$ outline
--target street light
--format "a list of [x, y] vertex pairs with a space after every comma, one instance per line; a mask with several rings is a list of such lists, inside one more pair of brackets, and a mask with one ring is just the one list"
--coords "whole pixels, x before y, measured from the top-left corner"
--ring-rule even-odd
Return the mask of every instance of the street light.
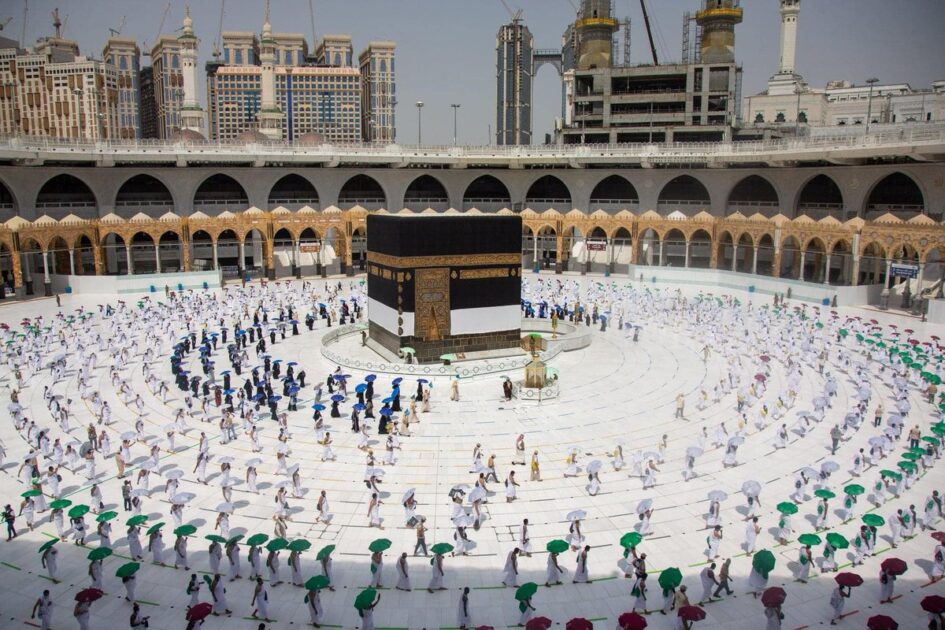
[[461, 104], [450, 104], [453, 109], [454, 117], [454, 130], [453, 143], [455, 146], [458, 142], [457, 123], [457, 114], [458, 110], [461, 106]]
[[800, 103], [800, 100], [802, 92], [801, 86], [799, 83], [795, 85], [796, 103], [795, 128], [795, 137], [797, 137], [799, 132]]
[[416, 106], [418, 110], [418, 145], [422, 145], [422, 109], [425, 104], [421, 101], [417, 101]]
[[879, 78], [871, 78], [866, 80], [866, 83], [869, 84], [868, 109], [866, 124], [866, 134], [868, 135], [870, 127], [871, 119], [871, 109], [873, 89], [874, 84], [879, 82]]

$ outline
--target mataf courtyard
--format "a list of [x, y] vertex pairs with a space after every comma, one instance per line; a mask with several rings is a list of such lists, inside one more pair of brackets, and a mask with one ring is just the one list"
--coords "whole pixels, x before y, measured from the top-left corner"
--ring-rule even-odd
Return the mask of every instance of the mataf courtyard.
[[2, 500], [15, 517], [16, 536], [0, 545], [2, 626], [116, 628], [148, 616], [150, 628], [221, 628], [287, 628], [317, 624], [337, 628], [547, 627], [582, 618], [597, 627], [733, 628], [865, 627], [881, 614], [908, 628], [927, 627], [942, 605], [944, 561], [941, 387], [944, 326], [869, 308], [824, 306], [734, 290], [684, 287], [612, 277], [527, 273], [522, 282], [522, 335], [541, 335], [548, 384], [542, 390], [523, 388], [526, 351], [485, 352], [422, 365], [373, 345], [367, 337], [367, 292], [363, 278], [231, 284], [221, 290], [115, 295], [68, 295], [0, 305]]

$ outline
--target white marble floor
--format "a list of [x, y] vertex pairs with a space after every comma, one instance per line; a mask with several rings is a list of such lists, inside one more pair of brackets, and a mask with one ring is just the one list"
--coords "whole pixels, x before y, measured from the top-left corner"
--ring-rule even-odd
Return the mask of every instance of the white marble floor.
[[[363, 481], [365, 459], [347, 419], [353, 397], [341, 405], [344, 418], [329, 420], [337, 461], [322, 463], [311, 420], [311, 384], [302, 393], [305, 403], [290, 415], [289, 463], [299, 463], [305, 498], [289, 500], [288, 538], [310, 540], [313, 548], [302, 555], [304, 579], [321, 572], [314, 553], [325, 544], [334, 544], [334, 592], [323, 593], [325, 627], [361, 627], [353, 599], [370, 582], [368, 543], [383, 536], [394, 543], [385, 555], [382, 596], [374, 615], [377, 628], [455, 628], [461, 588], [469, 585], [473, 626], [513, 627], [520, 620], [513, 589], [501, 586], [505, 555], [515, 546], [521, 521], [529, 518], [534, 555], [519, 561], [519, 583], [534, 581], [541, 585], [533, 601], [538, 613], [562, 627], [572, 617], [590, 618], [597, 628], [612, 628], [633, 603], [631, 583], [619, 568], [621, 535], [640, 525], [636, 507], [643, 498], [653, 500], [652, 531], [638, 548], [649, 557], [649, 628], [671, 628], [676, 618], [656, 612], [663, 603], [655, 580], [662, 568], [679, 567], [693, 604], [702, 595], [699, 573], [705, 567], [707, 492], [719, 488], [729, 495], [721, 506], [721, 558], [731, 558], [734, 595], [704, 605], [708, 617], [695, 628], [764, 628], [763, 606], [747, 592], [751, 560], [743, 551], [745, 500], [739, 489], [747, 479], [762, 484], [758, 549], [771, 549], [777, 561], [768, 583], [787, 590], [783, 628], [800, 628], [828, 623], [833, 575], [814, 572], [807, 585], [795, 581], [800, 534], [814, 531], [816, 500], [801, 502], [790, 543], [782, 547], [773, 536], [779, 519], [774, 507], [793, 491], [796, 471], [834, 459], [840, 466], [829, 482], [836, 493], [827, 527], [852, 540], [867, 510], [885, 517], [914, 503], [920, 516], [932, 489], [945, 490], [941, 459], [920, 474], [912, 486], [877, 509], [862, 497], [847, 525], [836, 514], [846, 484], [874, 485], [880, 468], [895, 469], [899, 457], [892, 455], [853, 481], [850, 472], [855, 453], [879, 432], [870, 422], [877, 399], [894, 409], [889, 372], [871, 363], [872, 395], [867, 420], [830, 456], [829, 432], [856, 404], [856, 384], [840, 359], [840, 347], [860, 362], [865, 347], [851, 335], [837, 346], [829, 308], [807, 320], [778, 320], [769, 331], [808, 329], [829, 351], [826, 372], [837, 376], [838, 392], [825, 418], [803, 436], [791, 430], [787, 448], [773, 448], [779, 421], [759, 430], [754, 423], [760, 409], [787, 389], [788, 369], [773, 351], [767, 393], [744, 410], [748, 420], [736, 467], [722, 467], [723, 449], [711, 445], [720, 421], [733, 433], [739, 421], [734, 390], [713, 402], [712, 389], [734, 369], [747, 385], [758, 370], [761, 349], [747, 332], [761, 329], [754, 314], [771, 299], [739, 294], [741, 305], [723, 307], [728, 321], [714, 340], [703, 337], [704, 325], [647, 313], [638, 343], [612, 325], [605, 333], [595, 329], [590, 347], [556, 357], [562, 397], [539, 404], [502, 401], [498, 374], [461, 380], [459, 402], [448, 401], [449, 379], [433, 378], [432, 411], [423, 413], [383, 478], [383, 532], [367, 527], [369, 493]], [[91, 523], [87, 549], [59, 543], [59, 584], [47, 578], [36, 549], [56, 535], [46, 511], [30, 533], [18, 517], [19, 537], [0, 545], [0, 624], [10, 628], [29, 623], [33, 601], [48, 587], [54, 604], [52, 628], [74, 627], [73, 595], [89, 584], [87, 552], [100, 545]], [[918, 602], [926, 595], [945, 593], [944, 582], [929, 585], [934, 542], [926, 530], [890, 549], [888, 526], [882, 526], [876, 554], [854, 569], [866, 582], [854, 590], [839, 627], [862, 628], [873, 614], [889, 614], [904, 628], [924, 627], [927, 619]], [[400, 496], [413, 487], [429, 529], [427, 543], [452, 542], [450, 487], [476, 480], [469, 471], [475, 443], [495, 456], [499, 483], [492, 482], [480, 529], [470, 529], [470, 555], [445, 558], [445, 592], [426, 593], [431, 570], [428, 558], [408, 556], [414, 591], [396, 591], [394, 565], [401, 551], [412, 552], [415, 533], [406, 527]], [[189, 543], [190, 567], [201, 575], [209, 571], [206, 535], [212, 533], [221, 491], [213, 475], [205, 486], [193, 474], [200, 431], [211, 437], [209, 472], [219, 471], [215, 458], [233, 456], [233, 477], [243, 480], [245, 460], [254, 457], [247, 436], [222, 446], [215, 423], [191, 420], [174, 453], [162, 452], [159, 471], [182, 468], [181, 490], [196, 494], [183, 516], [199, 530]], [[97, 480], [108, 508], [120, 512], [111, 537], [116, 556], [104, 560], [104, 597], [92, 606], [90, 628], [125, 627], [131, 611], [115, 569], [128, 560], [120, 485], [113, 461], [99, 459]], [[286, 477], [275, 474], [276, 429], [264, 420], [258, 495], [241, 483], [233, 489], [232, 533], [273, 535], [274, 485]], [[189, 572], [151, 564], [149, 555], [137, 575], [137, 596], [152, 628], [184, 628]], [[44, 404], [43, 387], [73, 399], [72, 435], [82, 441], [93, 414], [77, 390], [73, 369], [54, 384], [47, 369], [30, 377], [19, 396], [27, 417], [67, 442]], [[564, 585], [545, 588], [546, 542], [568, 536], [567, 512], [578, 509], [588, 512], [582, 524], [589, 552], [590, 584], [571, 584], [576, 553], [561, 553]], [[145, 400], [146, 433], [164, 445], [164, 430], [181, 404], [181, 392], [173, 387], [166, 343], [153, 367], [172, 387], [166, 404], [145, 386], [138, 355], [123, 373]], [[326, 330], [322, 324], [270, 347], [272, 356], [304, 366], [310, 383], [321, 381], [334, 366], [322, 360], [319, 340]], [[16, 472], [31, 448], [5, 411], [0, 434], [6, 454], [0, 477], [1, 500], [16, 507], [25, 489]], [[308, 624], [304, 589], [285, 583], [268, 589], [273, 629]], [[256, 628], [259, 622], [250, 618], [253, 584], [245, 579], [226, 584], [232, 617], [208, 617], [204, 628]], [[529, 481], [528, 466], [515, 465], [519, 499], [507, 504], [502, 483], [510, 471], [516, 435], [524, 433], [528, 453], [538, 450], [543, 481]], [[107, 366], [97, 368], [94, 386], [113, 407], [112, 446], [138, 416], [112, 388]], [[791, 428], [824, 390], [825, 377], [811, 364], [803, 364], [797, 401], [781, 420]], [[654, 487], [644, 490], [631, 465], [635, 451], [655, 451], [664, 433], [669, 444]], [[840, 308], [838, 321], [852, 315], [913, 329], [922, 342], [945, 334], [945, 328], [862, 309]], [[879, 605], [879, 564], [892, 555], [907, 561], [910, 569], [896, 582], [896, 601]], [[0, 320], [17, 327], [21, 319], [58, 312], [52, 299], [0, 305]], [[164, 544], [173, 545], [164, 480], [158, 477], [143, 504], [150, 523], [168, 521]], [[906, 429], [917, 423], [925, 435], [940, 414], [912, 387]], [[62, 467], [62, 497], [87, 504], [89, 485], [81, 465], [73, 472]], [[684, 455], [704, 426], [710, 435], [691, 482], [683, 480]], [[596, 459], [603, 461], [600, 493], [589, 496], [584, 466]], [[315, 503], [321, 489], [327, 491], [333, 516], [329, 524], [315, 522]], [[108, 298], [63, 297], [64, 313], [83, 305], [93, 311]], [[565, 477], [567, 452], [576, 446], [581, 475]], [[627, 466], [615, 472], [609, 455], [621, 443]], [[147, 445], [132, 447], [132, 471], [147, 458]], [[5, 364], [0, 370], [4, 406], [13, 375]], [[390, 376], [380, 375], [375, 384], [379, 398], [390, 392]], [[372, 445], [380, 461], [385, 447], [371, 424]], [[679, 393], [686, 395], [686, 417], [674, 418]], [[353, 337], [339, 343], [351, 353], [364, 352]], [[413, 394], [417, 382], [407, 377], [402, 394]], [[217, 370], [228, 367], [225, 354], [216, 353]], [[708, 391], [709, 404], [696, 408], [701, 390]], [[367, 372], [350, 372], [352, 389]], [[735, 366], [727, 348], [742, 356], [743, 366]], [[282, 553], [282, 579], [288, 580], [287, 555]], [[194, 351], [185, 360], [200, 373]], [[842, 567], [850, 562], [844, 550], [837, 557]], [[713, 349], [706, 361], [702, 351], [707, 342]], [[247, 548], [240, 550], [245, 578]], [[896, 454], [908, 447], [904, 433]]]

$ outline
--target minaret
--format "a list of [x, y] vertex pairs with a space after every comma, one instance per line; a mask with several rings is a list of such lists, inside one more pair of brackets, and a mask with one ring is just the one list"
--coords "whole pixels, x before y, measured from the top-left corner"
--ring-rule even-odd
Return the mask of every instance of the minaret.
[[185, 11], [185, 17], [183, 21], [183, 33], [177, 38], [180, 45], [183, 83], [183, 100], [180, 112], [179, 123], [181, 131], [187, 130], [203, 134], [204, 118], [203, 112], [197, 99], [197, 49], [198, 41], [194, 34], [193, 23], [188, 6]]
[[733, 63], [735, 59], [734, 49], [735, 45], [735, 26], [743, 21], [743, 11], [738, 0], [703, 0], [703, 8], [696, 13], [697, 24], [702, 27], [701, 58], [704, 63]]
[[800, 9], [800, 0], [780, 0], [780, 59], [779, 74], [795, 74], [795, 64], [797, 21]]
[[260, 42], [261, 82], [261, 108], [258, 115], [259, 131], [271, 140], [282, 140], [282, 133], [283, 113], [277, 106], [275, 96], [275, 41], [272, 36], [270, 20], [269, 4], [267, 0], [264, 25]]

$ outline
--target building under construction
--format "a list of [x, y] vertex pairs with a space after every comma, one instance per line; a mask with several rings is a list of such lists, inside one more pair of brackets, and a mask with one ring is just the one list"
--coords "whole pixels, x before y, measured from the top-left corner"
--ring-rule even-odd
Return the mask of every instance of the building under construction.
[[[734, 61], [735, 26], [743, 20], [740, 0], [703, 0], [697, 13], [683, 15], [683, 56], [678, 63], [659, 59], [653, 37], [645, 0], [640, 1], [642, 17], [647, 31], [652, 63], [630, 64], [630, 20], [615, 17], [612, 0], [582, 0], [575, 20], [565, 32], [560, 52], [533, 50], [531, 35], [518, 13], [513, 16], [514, 31], [509, 25], [501, 27], [497, 57], [499, 82], [497, 138], [500, 144], [528, 144], [531, 139], [531, 81], [541, 63], [554, 63], [561, 74], [563, 87], [562, 115], [556, 126], [556, 143], [569, 144], [718, 141], [731, 139], [740, 101], [741, 67]], [[513, 64], [503, 50], [523, 50]], [[509, 133], [509, 120], [529, 133]]]

